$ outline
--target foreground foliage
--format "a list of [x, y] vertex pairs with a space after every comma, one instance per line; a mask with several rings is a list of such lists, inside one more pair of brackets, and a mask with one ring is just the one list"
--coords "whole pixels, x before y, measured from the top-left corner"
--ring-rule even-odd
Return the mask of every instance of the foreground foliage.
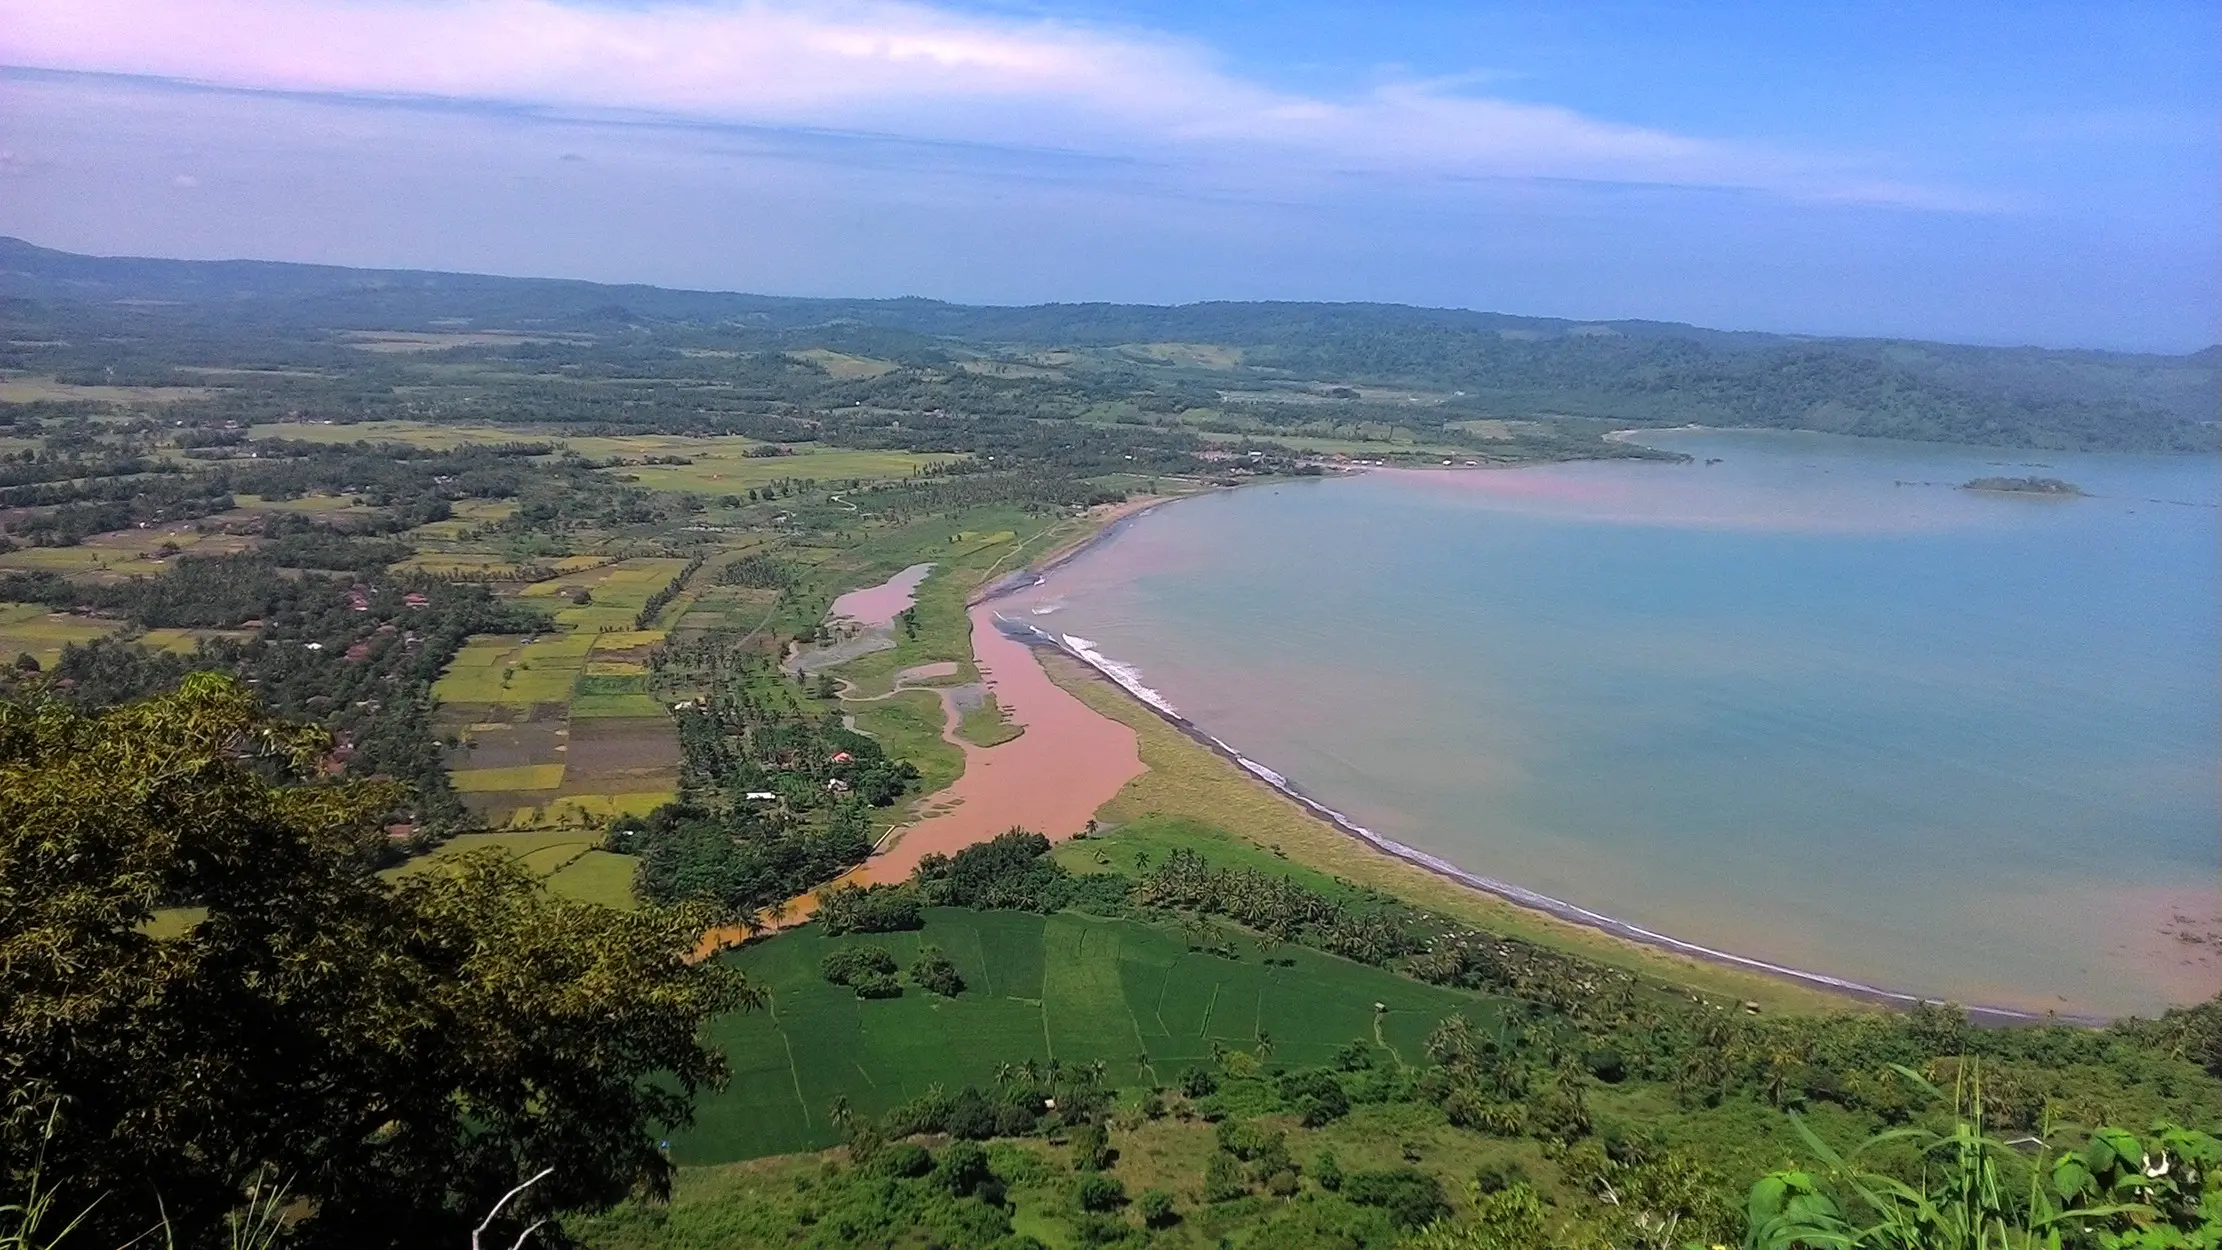
[[[280, 1179], [303, 1214], [297, 1235], [321, 1245], [453, 1244], [497, 1197], [543, 1167], [555, 1170], [532, 1194], [525, 1213], [604, 1204], [670, 1179], [655, 1131], [688, 1118], [694, 1091], [721, 1078], [724, 1059], [696, 1043], [702, 1020], [747, 1005], [753, 993], [732, 969], [684, 963], [699, 920], [677, 911], [620, 912], [556, 899], [502, 856], [460, 856], [453, 870], [388, 882], [368, 873], [357, 848], [397, 801], [384, 784], [285, 784], [318, 775], [332, 744], [325, 732], [272, 722], [229, 680], [200, 674], [173, 694], [89, 717], [60, 704], [0, 705], [0, 1068], [9, 1096], [0, 1116], [0, 1183], [21, 1194], [41, 1169], [58, 1211], [86, 1211], [80, 1237], [119, 1244], [165, 1222], [180, 1245], [210, 1241], [253, 1184]], [[159, 907], [196, 906], [200, 917], [176, 937], [147, 931]]]

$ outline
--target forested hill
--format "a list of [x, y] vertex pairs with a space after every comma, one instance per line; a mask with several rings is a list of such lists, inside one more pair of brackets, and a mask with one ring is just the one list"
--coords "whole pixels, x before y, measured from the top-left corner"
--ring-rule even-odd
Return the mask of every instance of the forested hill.
[[[977, 307], [921, 299], [855, 300], [800, 299], [558, 280], [241, 261], [216, 262], [88, 257], [0, 238], [0, 321], [13, 327], [0, 369], [42, 369], [19, 342], [74, 331], [80, 348], [61, 365], [115, 368], [137, 324], [175, 341], [180, 322], [230, 355], [249, 342], [275, 345], [356, 331], [515, 331], [561, 335], [641, 353], [843, 351], [925, 370], [978, 359], [1016, 364], [1039, 390], [1067, 380], [1094, 395], [1145, 390], [1164, 396], [1158, 412], [1288, 401], [1349, 406], [1352, 420], [1366, 420], [1367, 388], [1402, 388], [1396, 402], [1437, 406], [1441, 420], [1599, 418], [1636, 425], [1701, 424], [1790, 428], [2019, 447], [2194, 452], [2214, 449], [2222, 348], [2180, 356], [1776, 335], [1642, 321], [1583, 322], [1399, 305], [1217, 302], [1175, 306], [1095, 304]], [[1070, 410], [1045, 396], [1043, 416]]]

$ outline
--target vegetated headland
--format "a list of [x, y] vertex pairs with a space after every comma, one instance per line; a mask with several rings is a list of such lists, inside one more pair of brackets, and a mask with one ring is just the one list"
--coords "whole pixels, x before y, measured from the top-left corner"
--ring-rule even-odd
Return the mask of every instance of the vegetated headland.
[[[595, 1247], [761, 1244], [1391, 1245], [1415, 1235], [1634, 1246], [1670, 1227], [1709, 1241], [1741, 1238], [1753, 1186], [1809, 1149], [1787, 1111], [1835, 1150], [1892, 1125], [1951, 1131], [1975, 1088], [1989, 1125], [2082, 1147], [2127, 1123], [2137, 1150], [2198, 1150], [2222, 1100], [2222, 1006], [2099, 1028], [1974, 1029], [1958, 1009], [1893, 1011], [1511, 903], [1354, 837], [1313, 804], [1097, 678], [1074, 647], [1026, 648], [995, 626], [992, 587], [1157, 499], [1374, 463], [1492, 465], [1659, 454], [1603, 435], [1631, 424], [1744, 424], [2044, 446], [2211, 452], [2214, 353], [2177, 358], [1821, 340], [1377, 306], [1234, 304], [973, 309], [922, 301], [815, 301], [454, 275], [80, 257], [0, 240], [0, 803], [0, 894], [13, 900], [0, 1006], [18, 1113], [0, 1119], [0, 1208], [91, 1211], [79, 1235], [119, 1243], [166, 1224], [184, 1245], [281, 1206], [304, 1241], [459, 1245], [499, 1202], [504, 1245], [541, 1217]], [[696, 959], [714, 925], [769, 936]], [[895, 583], [869, 611], [829, 612], [842, 594]]]
[[2058, 497], [2077, 497], [2085, 493], [2078, 485], [2061, 479], [2046, 477], [2001, 477], [1978, 477], [1963, 484], [1962, 489], [1987, 492]]

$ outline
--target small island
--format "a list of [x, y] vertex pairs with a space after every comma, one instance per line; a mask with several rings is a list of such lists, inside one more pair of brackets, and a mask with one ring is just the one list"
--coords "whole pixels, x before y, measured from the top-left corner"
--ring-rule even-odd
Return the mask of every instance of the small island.
[[2081, 488], [2070, 482], [2055, 478], [2033, 477], [1983, 477], [1963, 483], [1962, 489], [1981, 491], [2063, 497], [2079, 497], [2086, 494]]

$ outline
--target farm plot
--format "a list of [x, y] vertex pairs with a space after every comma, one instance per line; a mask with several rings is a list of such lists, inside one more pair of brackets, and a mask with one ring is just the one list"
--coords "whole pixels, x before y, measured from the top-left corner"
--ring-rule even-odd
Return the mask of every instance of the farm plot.
[[659, 712], [649, 716], [584, 716], [575, 703], [561, 790], [550, 806], [549, 817], [563, 823], [575, 818], [597, 823], [624, 814], [643, 814], [676, 797], [681, 756], [671, 722]]
[[457, 741], [446, 761], [466, 804], [488, 822], [520, 828], [589, 825], [652, 809], [676, 795], [679, 758], [675, 732], [662, 703], [650, 693], [649, 658], [664, 632], [631, 628], [642, 606], [687, 567], [683, 560], [648, 558], [615, 561], [572, 556], [561, 574], [526, 587], [521, 597], [550, 607], [570, 603], [556, 614], [559, 631], [537, 636], [482, 635], [471, 638], [434, 687], [441, 733]]
[[787, 479], [810, 478], [824, 483], [851, 479], [880, 480], [908, 478], [923, 467], [959, 458], [949, 454], [846, 449], [798, 450], [795, 455], [749, 456], [750, 442], [737, 438], [688, 440], [693, 444], [678, 451], [694, 461], [690, 464], [629, 466], [608, 470], [622, 479], [652, 490], [710, 495], [733, 493]]
[[537, 636], [479, 635], [471, 638], [433, 688], [435, 697], [443, 703], [526, 705], [542, 703], [568, 703], [596, 638], [590, 634], [557, 633]]
[[[993, 1083], [997, 1064], [1053, 1058], [1069, 1063], [1103, 1060], [1109, 1081], [1125, 1087], [1170, 1082], [1188, 1064], [1209, 1062], [1214, 1043], [1244, 1049], [1270, 1034], [1277, 1063], [1320, 1064], [1353, 1039], [1384, 1046], [1383, 1058], [1414, 1065], [1422, 1061], [1420, 1038], [1446, 1015], [1462, 1012], [1484, 1024], [1498, 1012], [1493, 1000], [1427, 985], [1300, 947], [1262, 948], [1236, 937], [1236, 959], [1194, 951], [1185, 935], [1164, 925], [1080, 916], [931, 909], [921, 932], [826, 937], [815, 926], [796, 930], [726, 955], [774, 996], [769, 1009], [725, 1017], [710, 1027], [734, 1068], [731, 1085], [699, 1103], [697, 1125], [673, 1139], [674, 1158], [686, 1164], [715, 1163], [824, 1147], [838, 1140], [825, 1109], [838, 1096], [862, 1113], [878, 1114], [938, 1084], [947, 1090]], [[940, 947], [960, 968], [967, 989], [952, 1000], [910, 988], [898, 999], [867, 1001], [822, 980], [818, 961], [837, 946], [880, 945], [906, 968], [924, 943]]]
[[545, 880], [550, 891], [570, 898], [628, 910], [636, 905], [630, 887], [636, 860], [601, 849], [598, 835], [577, 831], [542, 831], [519, 833], [464, 834], [452, 839], [434, 852], [389, 871], [390, 876], [402, 878], [445, 869], [464, 853], [493, 851], [506, 855]]
[[122, 626], [122, 622], [54, 612], [41, 604], [0, 604], [0, 660], [11, 659], [20, 654], [31, 654], [42, 666], [51, 666], [59, 657], [64, 647], [73, 643], [81, 645], [114, 632]]

